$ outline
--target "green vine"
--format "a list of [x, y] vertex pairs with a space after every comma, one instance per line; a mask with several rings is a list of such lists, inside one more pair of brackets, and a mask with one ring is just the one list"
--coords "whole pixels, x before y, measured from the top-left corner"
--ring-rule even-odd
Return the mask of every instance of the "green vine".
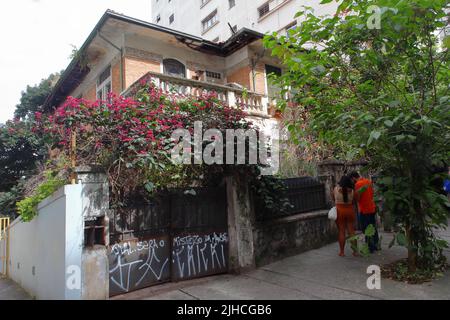
[[27, 222], [31, 221], [38, 213], [37, 208], [38, 204], [51, 195], [66, 183], [66, 180], [61, 178], [57, 176], [57, 172], [51, 170], [45, 171], [45, 176], [46, 180], [37, 187], [33, 195], [22, 200], [17, 203], [18, 211], [21, 217], [22, 221]]

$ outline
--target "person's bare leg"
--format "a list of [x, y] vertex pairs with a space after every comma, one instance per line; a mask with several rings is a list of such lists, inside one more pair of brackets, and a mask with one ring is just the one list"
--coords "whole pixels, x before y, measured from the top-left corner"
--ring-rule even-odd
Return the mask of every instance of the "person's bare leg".
[[338, 232], [339, 230], [338, 237], [339, 245], [340, 249], [339, 256], [344, 257], [345, 255], [345, 243], [346, 239], [345, 234], [345, 223], [342, 223], [340, 220], [338, 223], [337, 221]]

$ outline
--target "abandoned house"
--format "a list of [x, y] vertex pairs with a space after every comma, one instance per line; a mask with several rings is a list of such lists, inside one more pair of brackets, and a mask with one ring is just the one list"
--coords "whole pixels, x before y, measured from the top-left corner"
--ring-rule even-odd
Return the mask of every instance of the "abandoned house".
[[[10, 254], [5, 260], [6, 273], [37, 299], [105, 299], [169, 281], [179, 281], [217, 274], [247, 270], [276, 260], [286, 255], [320, 246], [334, 238], [334, 229], [327, 219], [328, 196], [325, 185], [310, 177], [285, 180], [293, 207], [288, 216], [265, 216], [264, 212], [252, 198], [248, 187], [239, 187], [232, 178], [227, 178], [222, 186], [198, 190], [195, 196], [175, 193], [152, 205], [136, 203], [124, 209], [127, 214], [110, 209], [108, 181], [105, 174], [91, 167], [77, 168], [78, 183], [65, 186], [39, 204], [37, 217], [29, 223], [23, 223], [18, 219], [10, 224], [7, 241], [2, 246], [7, 245]], [[57, 83], [43, 106], [48, 110], [60, 106], [68, 96], [90, 100], [106, 99], [109, 93], [124, 94], [140, 79], [150, 75], [155, 84], [164, 92], [179, 90], [184, 94], [198, 95], [202, 92], [217, 92], [220, 98], [231, 106], [243, 108], [249, 119], [269, 136], [274, 129], [279, 127], [279, 120], [275, 111], [277, 89], [270, 84], [268, 74], [282, 74], [282, 66], [262, 44], [263, 34], [243, 28], [226, 41], [217, 43], [107, 10]], [[333, 181], [327, 176], [324, 181]]]

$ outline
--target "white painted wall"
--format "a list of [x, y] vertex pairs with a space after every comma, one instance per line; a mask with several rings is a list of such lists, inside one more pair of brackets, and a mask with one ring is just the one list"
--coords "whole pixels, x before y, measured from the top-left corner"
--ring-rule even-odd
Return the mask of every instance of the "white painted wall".
[[[245, 27], [251, 29], [264, 33], [278, 31], [283, 32], [283, 29], [291, 23], [295, 21], [294, 17], [296, 13], [302, 9], [302, 6], [309, 6], [315, 8], [316, 15], [330, 14], [334, 13], [337, 6], [336, 2], [325, 5], [319, 5], [322, 0], [289, 0], [269, 15], [261, 19], [259, 17], [258, 8], [268, 0], [235, 0], [236, 5], [230, 9], [228, 0], [211, 0], [203, 6], [201, 6], [201, 0], [170, 0], [150, 0], [152, 5], [152, 16], [150, 22], [156, 23], [156, 18], [159, 14], [162, 18], [158, 24], [167, 27], [212, 40], [219, 36], [219, 41], [226, 41], [232, 34], [228, 22], [233, 26], [237, 25], [238, 30]], [[216, 9], [218, 10], [219, 18], [220, 23], [205, 33], [202, 32], [201, 21]], [[169, 18], [171, 14], [175, 15], [174, 23], [169, 24]], [[277, 0], [279, 3], [284, 2], [281, 0]]]
[[[81, 288], [72, 290], [66, 287], [66, 279], [71, 275], [66, 273], [68, 266], [77, 266], [81, 272], [82, 263], [83, 228], [82, 196], [82, 184], [64, 186], [50, 197], [43, 201], [38, 207], [39, 215], [29, 223], [21, 222], [19, 218], [12, 223], [10, 229], [10, 264], [9, 277], [23, 287], [26, 291], [37, 299], [49, 299], [53, 300], [62, 299], [76, 300], [81, 298]], [[36, 271], [33, 276], [33, 266]]]

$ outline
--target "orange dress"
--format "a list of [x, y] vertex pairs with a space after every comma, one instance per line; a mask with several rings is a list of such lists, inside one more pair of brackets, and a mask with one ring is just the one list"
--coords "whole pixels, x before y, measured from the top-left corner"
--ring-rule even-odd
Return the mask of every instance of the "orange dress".
[[356, 215], [353, 204], [354, 192], [352, 189], [348, 190], [348, 197], [347, 202], [344, 201], [344, 197], [343, 195], [342, 188], [338, 186], [334, 190], [334, 195], [337, 211], [337, 223], [341, 222], [344, 223], [354, 223], [355, 219], [356, 219]]
[[339, 232], [338, 238], [339, 242], [340, 250], [340, 255], [344, 256], [344, 252], [346, 237], [346, 230], [350, 236], [354, 236], [354, 224], [356, 219], [356, 215], [353, 204], [354, 195], [354, 191], [351, 189], [348, 190], [348, 198], [345, 202], [342, 187], [337, 186], [334, 190], [334, 194], [335, 202], [337, 210], [337, 218], [336, 222]]

